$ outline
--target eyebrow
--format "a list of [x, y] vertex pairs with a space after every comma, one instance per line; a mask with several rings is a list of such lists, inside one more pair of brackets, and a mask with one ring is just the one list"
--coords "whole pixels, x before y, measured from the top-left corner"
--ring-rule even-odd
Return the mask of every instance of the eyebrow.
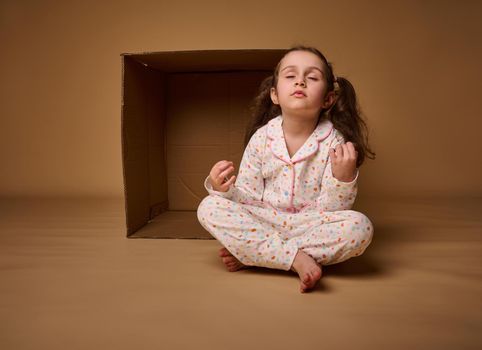
[[[314, 66], [310, 66], [309, 65], [308, 70], [312, 70], [315, 69], [321, 72], [322, 75], [324, 75], [323, 71], [318, 68], [319, 67]], [[296, 68], [296, 66], [292, 65], [288, 65], [290, 66], [287, 66], [280, 71], [282, 71], [289, 68]]]

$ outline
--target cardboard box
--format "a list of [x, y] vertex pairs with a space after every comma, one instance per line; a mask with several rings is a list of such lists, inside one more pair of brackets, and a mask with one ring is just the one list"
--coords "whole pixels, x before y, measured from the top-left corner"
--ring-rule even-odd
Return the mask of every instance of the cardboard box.
[[127, 238], [213, 238], [199, 223], [196, 211], [201, 200], [208, 195], [203, 183], [215, 163], [221, 160], [233, 160], [237, 175], [244, 150], [244, 137], [249, 117], [249, 106], [263, 79], [272, 73], [275, 66], [286, 50], [280, 49], [244, 49], [232, 50], [171, 51], [133, 54], [122, 53], [122, 154]]

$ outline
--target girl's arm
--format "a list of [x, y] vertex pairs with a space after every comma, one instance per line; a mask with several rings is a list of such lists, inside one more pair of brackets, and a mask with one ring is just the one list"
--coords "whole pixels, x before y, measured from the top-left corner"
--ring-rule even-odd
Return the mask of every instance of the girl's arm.
[[[330, 157], [328, 157], [326, 167], [322, 179], [322, 184], [319, 197], [316, 200], [316, 206], [324, 211], [329, 211], [348, 210], [352, 208], [357, 194], [357, 182], [359, 173], [359, 169], [357, 167], [355, 178], [350, 182], [344, 182], [339, 180], [333, 176]], [[344, 143], [344, 138], [340, 133], [336, 131], [335, 137], [329, 147], [334, 148], [339, 144]]]
[[261, 170], [262, 164], [262, 150], [264, 149], [265, 135], [259, 128], [253, 135], [247, 145], [242, 158], [238, 175], [234, 184], [230, 186], [229, 190], [226, 192], [215, 191], [212, 186], [209, 180], [209, 175], [205, 180], [204, 185], [209, 194], [220, 196], [234, 201], [246, 203], [252, 201], [262, 201], [264, 190], [264, 181]]

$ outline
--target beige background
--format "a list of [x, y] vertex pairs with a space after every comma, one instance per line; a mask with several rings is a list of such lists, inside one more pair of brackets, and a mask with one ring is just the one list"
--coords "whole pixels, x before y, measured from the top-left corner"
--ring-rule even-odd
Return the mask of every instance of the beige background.
[[[69, 1], [0, 0], [0, 293], [0, 349], [160, 349], [320, 348], [343, 349], [480, 349], [482, 316], [481, 198], [467, 197], [482, 194], [480, 152], [481, 34], [481, 1], [330, 1], [318, 2], [248, 1]], [[375, 238], [364, 255], [324, 268], [320, 284], [312, 294], [300, 294], [298, 276], [280, 271], [260, 268], [228, 273], [216, 253], [221, 244], [215, 240], [161, 239], [125, 239], [125, 210], [123, 198], [121, 151], [121, 52], [175, 50], [259, 48], [286, 48], [297, 42], [317, 46], [335, 65], [336, 74], [348, 77], [356, 87], [371, 130], [371, 142], [378, 158], [363, 165], [357, 205], [375, 224]], [[368, 198], [372, 195], [461, 195], [465, 198]], [[111, 196], [116, 198], [9, 199], [3, 196]]]
[[334, 63], [335, 73], [351, 80], [357, 92], [370, 129], [370, 142], [377, 155], [376, 161], [367, 160], [362, 168], [359, 195], [482, 195], [480, 148], [481, 109], [480, 105], [482, 48], [481, 1], [307, 1], [302, 3], [277, 1], [93, 1], [4, 1], [0, 3], [0, 41], [2, 46], [0, 60], [0, 196], [123, 196], [120, 131], [121, 111], [121, 53], [174, 50], [261, 48], [286, 48], [297, 43], [316, 46]]

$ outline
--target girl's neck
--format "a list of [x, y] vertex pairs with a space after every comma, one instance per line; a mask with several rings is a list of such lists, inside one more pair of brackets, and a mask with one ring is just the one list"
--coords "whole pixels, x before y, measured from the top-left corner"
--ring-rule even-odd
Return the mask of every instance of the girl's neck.
[[287, 135], [295, 137], [306, 137], [310, 135], [315, 129], [318, 124], [319, 119], [318, 116], [311, 118], [302, 118], [295, 116], [290, 116], [287, 114], [282, 114], [282, 126], [283, 132]]

